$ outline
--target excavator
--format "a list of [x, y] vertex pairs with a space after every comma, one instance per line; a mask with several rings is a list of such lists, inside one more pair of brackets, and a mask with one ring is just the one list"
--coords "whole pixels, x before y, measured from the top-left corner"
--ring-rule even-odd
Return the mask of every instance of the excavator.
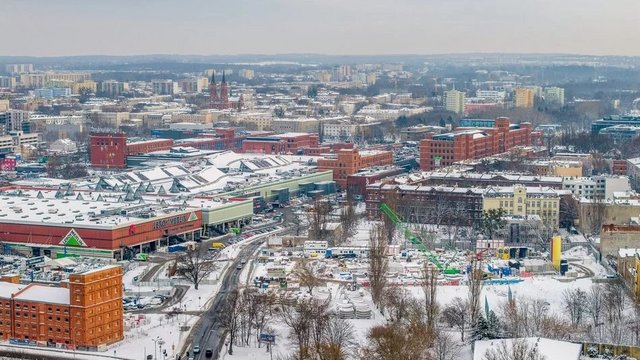
[[450, 275], [460, 274], [459, 269], [451, 268], [448, 267], [450, 261], [445, 264], [441, 263], [437, 255], [427, 249], [419, 237], [414, 234], [398, 214], [385, 203], [381, 203], [379, 208], [395, 225], [398, 230], [410, 243], [414, 245], [416, 249], [424, 254], [430, 262], [436, 266], [440, 272]]

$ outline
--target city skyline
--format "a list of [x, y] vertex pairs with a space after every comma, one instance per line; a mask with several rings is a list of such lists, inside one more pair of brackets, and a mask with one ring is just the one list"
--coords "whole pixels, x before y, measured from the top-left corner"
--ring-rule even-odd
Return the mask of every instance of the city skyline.
[[473, 1], [469, 0], [439, 1], [401, 0], [393, 3], [353, 0], [348, 2], [333, 0], [317, 1], [266, 0], [258, 1], [241, 0], [214, 4], [203, 0], [180, 2], [169, 0], [132, 2], [117, 0], [107, 2], [68, 0], [52, 2], [37, 0], [30, 1], [6, 0], [3, 5], [8, 16], [0, 26], [0, 32], [10, 34], [0, 52], [0, 56], [132, 55], [155, 54], [201, 55], [305, 53], [351, 55], [488, 53], [563, 53], [597, 55], [640, 55], [640, 49], [632, 46], [637, 27], [633, 14], [640, 12], [640, 2], [632, 0], [618, 0], [606, 4], [593, 0], [517, 2], [502, 0]]

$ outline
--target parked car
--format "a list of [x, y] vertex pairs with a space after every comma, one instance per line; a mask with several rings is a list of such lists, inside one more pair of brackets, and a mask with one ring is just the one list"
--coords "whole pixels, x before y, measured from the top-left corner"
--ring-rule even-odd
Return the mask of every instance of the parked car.
[[195, 346], [194, 344], [193, 350], [193, 354], [198, 354], [200, 352], [200, 348], [198, 344], [196, 344]]
[[211, 358], [213, 354], [213, 353], [212, 349], [206, 349], [205, 353], [205, 357], [207, 358]]

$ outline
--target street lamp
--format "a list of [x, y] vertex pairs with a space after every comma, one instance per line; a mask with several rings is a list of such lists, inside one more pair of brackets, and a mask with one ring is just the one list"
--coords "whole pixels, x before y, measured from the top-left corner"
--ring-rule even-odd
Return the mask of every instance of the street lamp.
[[159, 341], [161, 341], [160, 337], [159, 336], [155, 339], [152, 339], [152, 340], [154, 343], [154, 360], [157, 359], [157, 346]]

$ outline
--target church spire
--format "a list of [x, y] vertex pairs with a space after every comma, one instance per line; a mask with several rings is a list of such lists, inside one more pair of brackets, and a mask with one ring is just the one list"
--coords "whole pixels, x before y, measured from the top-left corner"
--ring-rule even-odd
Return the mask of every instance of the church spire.
[[211, 84], [215, 84], [215, 69], [214, 71], [213, 69], [211, 78], [210, 82]]
[[225, 76], [225, 72], [223, 69], [222, 74], [222, 83], [226, 83]]

